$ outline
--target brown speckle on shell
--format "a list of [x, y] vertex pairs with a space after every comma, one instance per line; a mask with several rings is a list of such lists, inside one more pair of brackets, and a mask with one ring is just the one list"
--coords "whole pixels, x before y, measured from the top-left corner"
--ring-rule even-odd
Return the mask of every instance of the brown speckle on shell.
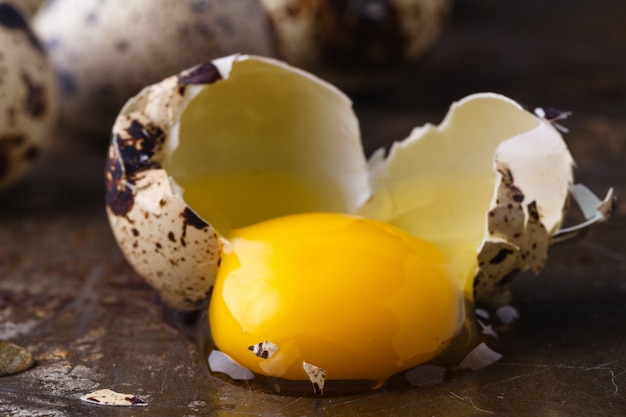
[[265, 359], [269, 359], [278, 351], [279, 347], [274, 343], [266, 340], [253, 345], [247, 348], [258, 357]]
[[40, 118], [45, 114], [47, 105], [46, 100], [46, 94], [43, 86], [34, 82], [28, 74], [22, 72], [21, 78], [27, 90], [27, 94], [24, 106], [25, 111], [33, 118]]
[[184, 86], [192, 84], [210, 84], [222, 79], [222, 77], [214, 63], [208, 62], [196, 66], [189, 70], [183, 72], [177, 76], [179, 86]]
[[197, 229], [201, 230], [207, 227], [208, 223], [203, 220], [192, 210], [188, 207], [186, 207], [181, 215], [184, 220], [184, 224], [189, 225]]
[[118, 151], [124, 164], [124, 169], [127, 175], [131, 175], [136, 172], [151, 167], [157, 167], [161, 164], [153, 160], [154, 155], [159, 149], [164, 140], [164, 131], [159, 127], [152, 124], [143, 124], [136, 120], [130, 120], [130, 124], [125, 130], [125, 134], [115, 135], [114, 138], [117, 144]]
[[[107, 159], [105, 176], [106, 188], [106, 202], [109, 209], [117, 216], [124, 216], [133, 208], [134, 200], [133, 179], [125, 179], [122, 162], [117, 152], [117, 148], [112, 146], [109, 149], [109, 155]], [[138, 233], [136, 228], [133, 234]]]
[[497, 192], [496, 204], [487, 215], [489, 239], [483, 243], [478, 256], [478, 268], [474, 282], [474, 295], [477, 300], [487, 302], [494, 300], [496, 295], [507, 293], [509, 284], [514, 276], [529, 267], [534, 273], [538, 273], [544, 266], [550, 239], [549, 234], [541, 222], [541, 216], [536, 200], [524, 205], [525, 196], [520, 188], [516, 185], [510, 168], [502, 162], [497, 162], [497, 169], [501, 177]]

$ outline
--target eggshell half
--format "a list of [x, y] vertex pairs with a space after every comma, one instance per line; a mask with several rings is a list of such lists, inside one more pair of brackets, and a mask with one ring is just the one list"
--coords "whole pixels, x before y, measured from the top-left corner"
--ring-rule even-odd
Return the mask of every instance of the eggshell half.
[[362, 215], [391, 223], [442, 247], [453, 265], [471, 265], [476, 260], [476, 270], [468, 277], [460, 267], [458, 281], [465, 284], [467, 297], [488, 300], [505, 291], [512, 277], [528, 268], [538, 273], [545, 263], [551, 237], [561, 225], [573, 176], [573, 160], [560, 134], [549, 122], [525, 110], [511, 99], [493, 93], [482, 93], [469, 96], [454, 104], [441, 125], [416, 128], [409, 137], [393, 146], [387, 159], [382, 153], [375, 154], [371, 161], [373, 196], [358, 212]]
[[[174, 179], [186, 175], [204, 175], [204, 168], [216, 166], [224, 171], [256, 169], [253, 164], [285, 172], [305, 175], [316, 189], [335, 189], [334, 199], [319, 198], [317, 202], [322, 211], [335, 211], [338, 207], [352, 211], [369, 197], [369, 181], [366, 162], [359, 139], [358, 125], [347, 97], [328, 84], [306, 73], [275, 60], [245, 55], [235, 55], [199, 65], [144, 89], [124, 106], [114, 125], [106, 169], [107, 193], [107, 211], [113, 232], [124, 254], [136, 271], [158, 290], [165, 303], [178, 309], [191, 310], [197, 308], [206, 298], [213, 284], [220, 259], [221, 242], [210, 218], [204, 218], [196, 208], [189, 206], [186, 192]], [[252, 109], [247, 101], [237, 102], [234, 115], [209, 122], [204, 108], [189, 122], [183, 117], [192, 104], [218, 86], [244, 85], [243, 90], [261, 98]], [[275, 117], [277, 107], [286, 121], [299, 120], [286, 134], [261, 137], [221, 136], [218, 131], [231, 132], [236, 125], [248, 123], [245, 117], [263, 121], [265, 117]], [[205, 136], [189, 138], [185, 135], [186, 123], [193, 123], [195, 132], [206, 132]], [[190, 154], [184, 154], [180, 163], [176, 163], [176, 153], [186, 145]], [[228, 95], [227, 107], [232, 107], [234, 98]], [[209, 203], [219, 208], [223, 201], [218, 200]], [[306, 103], [306, 109], [288, 103]], [[247, 205], [242, 209], [254, 212], [255, 207]], [[185, 144], [192, 139], [192, 146]]]

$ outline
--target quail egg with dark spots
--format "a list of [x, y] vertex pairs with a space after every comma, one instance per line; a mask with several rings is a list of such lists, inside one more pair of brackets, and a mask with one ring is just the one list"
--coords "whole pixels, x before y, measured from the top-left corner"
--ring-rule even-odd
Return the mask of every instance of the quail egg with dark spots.
[[32, 29], [19, 1], [3, 0], [0, 3], [0, 188], [4, 188], [12, 184], [28, 172], [51, 136], [56, 119], [56, 88], [54, 72], [40, 41]]

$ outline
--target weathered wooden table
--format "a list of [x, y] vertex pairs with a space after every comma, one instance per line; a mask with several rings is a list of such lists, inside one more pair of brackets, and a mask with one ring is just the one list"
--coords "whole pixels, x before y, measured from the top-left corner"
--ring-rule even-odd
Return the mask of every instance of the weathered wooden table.
[[[548, 266], [539, 277], [522, 276], [514, 287], [521, 318], [503, 358], [494, 365], [433, 387], [346, 397], [322, 398], [284, 397], [242, 389], [209, 376], [193, 343], [164, 319], [164, 311], [156, 295], [127, 265], [112, 238], [103, 208], [103, 166], [107, 138], [78, 141], [58, 137], [51, 152], [25, 181], [0, 197], [0, 340], [10, 340], [29, 348], [38, 364], [26, 373], [0, 379], [0, 415], [21, 416], [101, 415], [202, 416], [272, 415], [299, 416], [476, 416], [493, 414], [511, 416], [626, 416], [626, 205], [623, 197], [611, 222], [597, 226], [586, 240], [553, 248]], [[410, 129], [427, 121], [439, 122], [452, 101], [476, 91], [498, 91], [530, 106], [552, 106], [574, 111], [566, 138], [578, 163], [577, 178], [601, 194], [614, 185], [618, 196], [626, 196], [626, 3], [617, 0], [531, 1], [460, 0], [441, 42], [408, 81], [383, 93], [354, 96], [368, 151], [407, 135]], [[107, 408], [83, 404], [78, 397], [100, 387], [135, 393], [150, 403], [146, 408]]]

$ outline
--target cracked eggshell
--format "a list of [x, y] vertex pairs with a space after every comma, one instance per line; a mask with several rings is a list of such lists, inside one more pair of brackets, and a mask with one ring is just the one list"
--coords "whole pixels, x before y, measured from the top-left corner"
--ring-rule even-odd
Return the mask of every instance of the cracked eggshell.
[[[358, 124], [349, 100], [335, 88], [309, 74], [272, 59], [243, 55], [235, 55], [196, 66], [148, 87], [127, 102], [114, 124], [106, 169], [107, 211], [112, 230], [122, 251], [135, 270], [159, 292], [164, 302], [177, 309], [194, 310], [205, 300], [214, 282], [222, 248], [218, 232], [223, 235], [227, 231], [214, 229], [214, 217], [225, 211], [223, 199], [209, 199], [209, 207], [190, 206], [191, 192], [182, 188], [177, 181], [187, 175], [206, 176], [205, 169], [212, 175], [255, 169], [261, 172], [268, 170], [305, 176], [313, 189], [323, 190], [332, 189], [334, 194], [323, 194], [316, 202], [320, 211], [352, 211], [370, 197], [367, 167], [359, 137]], [[268, 126], [267, 139], [233, 134], [233, 129], [240, 126], [258, 133], [258, 121]], [[213, 95], [224, 101], [225, 115], [216, 107], [204, 107], [205, 100], [213, 99]], [[242, 202], [245, 211], [255, 213], [250, 208], [255, 202]], [[194, 201], [206, 204], [207, 199], [201, 194]], [[219, 113], [216, 119], [211, 119], [210, 111]], [[241, 109], [246, 109], [246, 118], [241, 118]], [[282, 203], [273, 209], [282, 210]], [[272, 218], [280, 213], [268, 213]]]
[[168, 0], [50, 0], [34, 15], [34, 28], [45, 44], [58, 74], [60, 89], [61, 122], [73, 131], [106, 135], [122, 105], [142, 88], [198, 63], [234, 53], [252, 53], [271, 56], [273, 50], [269, 24], [257, 0], [210, 0], [190, 1]]
[[573, 160], [561, 136], [550, 122], [527, 111], [511, 99], [493, 93], [482, 93], [469, 96], [453, 105], [441, 125], [416, 128], [406, 140], [394, 144], [387, 159], [382, 151], [374, 154], [370, 161], [374, 197], [359, 209], [359, 214], [393, 224], [442, 248], [452, 265], [477, 264], [468, 277], [460, 274], [457, 278], [465, 289], [466, 297], [490, 303], [504, 293], [513, 275], [530, 268], [537, 274], [545, 263], [551, 238], [558, 230], [563, 219], [573, 178]]
[[374, 1], [349, 0], [345, 1], [311, 0], [303, 1], [283, 0], [260, 0], [272, 22], [275, 33], [277, 50], [280, 57], [290, 63], [313, 72], [345, 88], [369, 87], [392, 80], [398, 69], [414, 63], [433, 45], [442, 30], [451, 5], [450, 0], [396, 0]]
[[13, 183], [25, 174], [46, 145], [54, 126], [56, 113], [55, 80], [51, 65], [41, 44], [29, 25], [26, 15], [22, 12], [21, 3], [12, 1], [0, 1], [0, 189]]

